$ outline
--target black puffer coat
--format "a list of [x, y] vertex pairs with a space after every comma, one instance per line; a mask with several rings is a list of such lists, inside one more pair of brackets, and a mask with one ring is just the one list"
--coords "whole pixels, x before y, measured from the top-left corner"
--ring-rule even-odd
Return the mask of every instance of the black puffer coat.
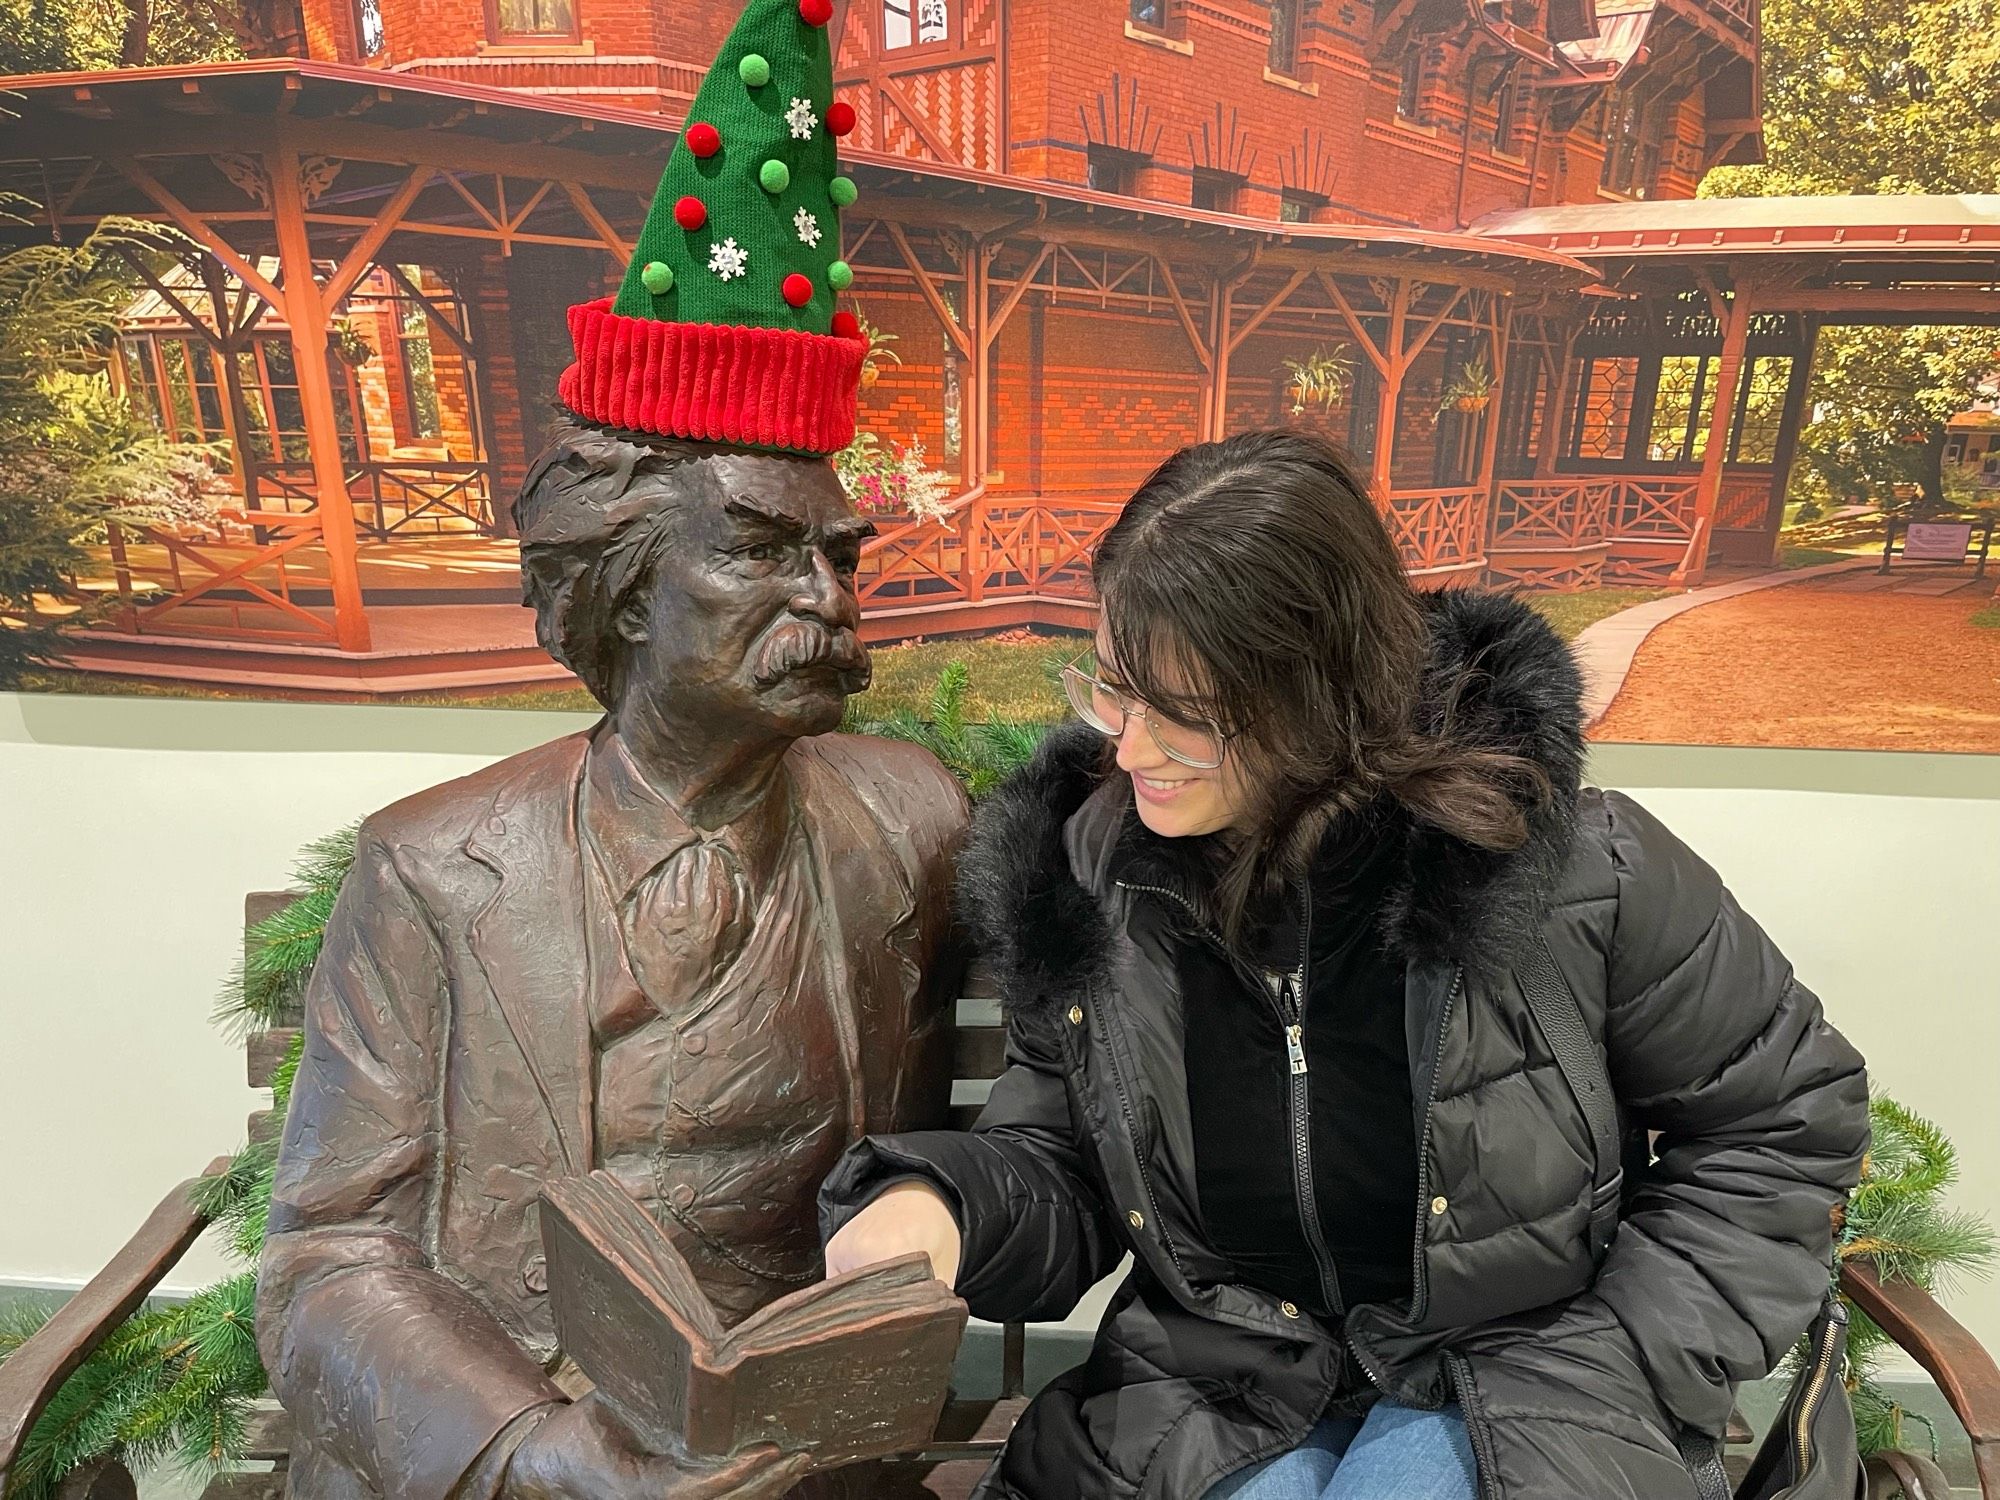
[[[1431, 597], [1433, 684], [1472, 662], [1484, 682], [1457, 731], [1534, 756], [1558, 792], [1521, 851], [1495, 856], [1410, 823], [1381, 927], [1407, 965], [1407, 1015], [1421, 1169], [1412, 1186], [1415, 1305], [1357, 1307], [1333, 1327], [1236, 1283], [1204, 1233], [1195, 1186], [1178, 993], [1163, 903], [1129, 873], [1167, 851], [1136, 822], [1128, 781], [1103, 775], [1100, 739], [1065, 730], [983, 808], [960, 877], [968, 915], [1008, 1005], [1009, 1064], [975, 1130], [871, 1138], [853, 1149], [823, 1191], [823, 1230], [830, 1235], [889, 1178], [919, 1174], [954, 1201], [966, 1234], [959, 1288], [976, 1315], [997, 1321], [1058, 1319], [1130, 1249], [1135, 1269], [1114, 1298], [1089, 1358], [1036, 1398], [978, 1494], [984, 1500], [1195, 1500], [1224, 1475], [1301, 1442], [1335, 1389], [1344, 1336], [1376, 1389], [1415, 1407], [1460, 1401], [1474, 1439], [1482, 1500], [1690, 1500], [1696, 1491], [1676, 1447], [1676, 1432], [1721, 1433], [1737, 1382], [1767, 1373], [1808, 1325], [1827, 1285], [1831, 1210], [1856, 1178], [1867, 1137], [1864, 1064], [1710, 868], [1630, 798], [1580, 786], [1579, 678], [1567, 649], [1523, 605], [1456, 591]], [[1592, 1138], [1510, 967], [1539, 930], [1600, 1041], [1629, 1129], [1659, 1131], [1656, 1159], [1630, 1182], [1621, 1226], [1600, 1265], [1589, 1253]]]

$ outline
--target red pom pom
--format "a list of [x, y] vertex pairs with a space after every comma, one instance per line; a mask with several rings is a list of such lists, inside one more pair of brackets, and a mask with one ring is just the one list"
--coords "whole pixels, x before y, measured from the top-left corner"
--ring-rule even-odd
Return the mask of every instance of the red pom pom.
[[699, 122], [688, 126], [684, 134], [685, 143], [692, 154], [699, 158], [711, 158], [721, 147], [721, 137], [716, 127], [706, 122]]
[[853, 131], [857, 123], [856, 111], [852, 105], [844, 101], [837, 101], [829, 106], [826, 115], [826, 127], [831, 134], [837, 137], [844, 137]]
[[701, 228], [707, 222], [707, 209], [699, 198], [689, 194], [679, 199], [674, 208], [674, 219], [683, 229], [691, 231]]
[[811, 300], [814, 290], [812, 281], [804, 274], [794, 273], [784, 279], [781, 289], [785, 301], [792, 307], [802, 307]]
[[834, 313], [831, 323], [832, 336], [858, 339], [861, 335], [859, 320], [855, 313], [843, 310]]
[[807, 24], [817, 27], [823, 27], [830, 22], [833, 12], [832, 0], [799, 0], [799, 12], [802, 18]]

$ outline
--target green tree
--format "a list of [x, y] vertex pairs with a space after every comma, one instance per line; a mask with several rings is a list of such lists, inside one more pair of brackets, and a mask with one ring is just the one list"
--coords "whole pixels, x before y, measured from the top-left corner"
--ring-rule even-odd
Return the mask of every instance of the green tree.
[[[1762, 13], [1766, 164], [1716, 169], [1702, 184], [1703, 196], [1860, 193], [1988, 193], [2000, 189], [2000, 0], [1767, 0]], [[1822, 333], [1811, 397], [1815, 418], [1801, 436], [1802, 488], [1815, 499], [1861, 494], [1889, 504], [1895, 486], [1916, 485], [1920, 511], [1950, 507], [1943, 457], [1946, 422], [1976, 399], [2000, 341], [1991, 330], [1931, 326], [1891, 332], [1872, 328], [1835, 328]]]
[[225, 60], [246, 55], [248, 11], [233, 0], [0, 0], [0, 74], [59, 72]]
[[0, 256], [0, 689], [14, 687], [35, 664], [59, 655], [59, 641], [37, 599], [66, 593], [69, 579], [89, 559], [84, 544], [110, 520], [179, 521], [204, 517], [211, 474], [203, 450], [168, 444], [112, 392], [104, 367], [122, 313], [139, 281], [120, 248], [164, 264], [188, 247], [146, 223], [108, 218], [79, 245], [31, 245]]

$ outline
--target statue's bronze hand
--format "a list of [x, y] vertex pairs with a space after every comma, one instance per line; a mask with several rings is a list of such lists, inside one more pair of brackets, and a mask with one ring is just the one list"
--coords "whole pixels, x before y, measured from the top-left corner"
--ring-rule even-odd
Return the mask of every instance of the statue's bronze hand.
[[534, 1428], [508, 1463], [501, 1500], [774, 1500], [788, 1493], [810, 1470], [809, 1457], [766, 1447], [740, 1454], [717, 1466], [646, 1453], [594, 1395], [553, 1411]]

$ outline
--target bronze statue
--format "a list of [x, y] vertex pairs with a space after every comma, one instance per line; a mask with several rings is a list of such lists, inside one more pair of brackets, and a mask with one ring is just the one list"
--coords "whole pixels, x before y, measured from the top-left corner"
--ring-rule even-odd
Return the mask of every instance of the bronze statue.
[[608, 711], [598, 726], [417, 795], [369, 818], [306, 997], [306, 1045], [284, 1134], [259, 1292], [258, 1333], [275, 1389], [298, 1424], [292, 1493], [313, 1500], [587, 1497], [680, 1500], [784, 1495], [804, 1470], [797, 1458], [752, 1452], [720, 1470], [645, 1450], [589, 1395], [555, 1343], [535, 1209], [544, 1182], [604, 1168], [664, 1226], [722, 1315], [735, 1321], [822, 1273], [813, 1193], [845, 1147], [861, 1135], [940, 1124], [948, 1104], [950, 1011], [959, 976], [948, 930], [949, 870], [966, 814], [957, 783], [916, 747], [833, 735], [846, 697], [869, 681], [852, 573], [866, 533], [823, 459], [570, 425], [538, 461], [516, 506], [526, 590], [545, 647], [576, 672]]

